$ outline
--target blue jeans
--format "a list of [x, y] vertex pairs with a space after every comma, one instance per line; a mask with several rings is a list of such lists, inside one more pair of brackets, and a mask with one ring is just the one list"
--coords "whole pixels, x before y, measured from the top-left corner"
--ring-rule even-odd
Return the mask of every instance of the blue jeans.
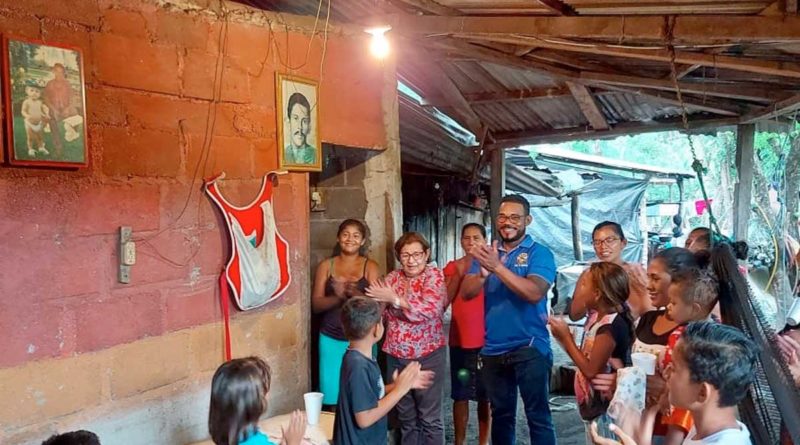
[[537, 445], [556, 445], [556, 438], [548, 402], [550, 373], [552, 366], [552, 355], [546, 356], [535, 348], [526, 346], [511, 352], [497, 356], [481, 356], [484, 382], [491, 403], [492, 419], [491, 439], [493, 445], [514, 445], [516, 438], [516, 419], [518, 390], [522, 398], [530, 432], [530, 443]]

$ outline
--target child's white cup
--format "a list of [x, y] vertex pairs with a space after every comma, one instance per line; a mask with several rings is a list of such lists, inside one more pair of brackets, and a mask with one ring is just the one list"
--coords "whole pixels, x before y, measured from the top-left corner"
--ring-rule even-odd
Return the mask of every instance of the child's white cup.
[[636, 353], [632, 353], [631, 356], [633, 366], [642, 369], [646, 375], [654, 375], [656, 367], [657, 356], [653, 354], [644, 352], [638, 352]]
[[317, 425], [319, 422], [321, 412], [323, 396], [323, 393], [317, 392], [304, 393], [304, 401], [307, 418], [307, 423], [310, 425]]

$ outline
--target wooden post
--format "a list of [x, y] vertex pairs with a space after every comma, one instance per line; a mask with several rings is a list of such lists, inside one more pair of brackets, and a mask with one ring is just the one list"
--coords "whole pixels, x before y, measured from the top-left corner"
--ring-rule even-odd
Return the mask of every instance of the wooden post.
[[571, 217], [572, 235], [574, 256], [576, 261], [583, 261], [582, 245], [581, 241], [580, 216], [580, 203], [578, 194], [571, 194]]
[[734, 239], [747, 241], [747, 231], [751, 209], [751, 205], [754, 159], [754, 146], [755, 124], [743, 124], [737, 126], [737, 138], [735, 162], [738, 175], [738, 181], [734, 189]]
[[497, 239], [497, 234], [496, 219], [498, 212], [500, 201], [504, 195], [506, 182], [506, 169], [503, 149], [494, 149], [491, 153], [491, 168], [490, 197], [492, 224], [492, 239]]

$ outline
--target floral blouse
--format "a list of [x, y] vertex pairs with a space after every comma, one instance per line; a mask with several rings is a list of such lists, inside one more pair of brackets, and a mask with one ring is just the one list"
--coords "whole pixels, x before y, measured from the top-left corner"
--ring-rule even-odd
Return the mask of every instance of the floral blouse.
[[443, 316], [448, 300], [442, 269], [428, 265], [420, 275], [408, 279], [402, 270], [395, 270], [387, 275], [385, 281], [399, 296], [405, 297], [411, 308], [402, 310], [388, 305], [385, 315], [386, 323], [386, 337], [382, 350], [392, 356], [405, 359], [418, 359], [432, 352], [446, 344], [443, 326]]

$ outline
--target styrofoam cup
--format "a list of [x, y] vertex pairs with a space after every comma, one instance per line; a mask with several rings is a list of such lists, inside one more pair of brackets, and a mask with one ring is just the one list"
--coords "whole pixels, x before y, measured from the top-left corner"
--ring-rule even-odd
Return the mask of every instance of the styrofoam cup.
[[319, 422], [321, 412], [323, 396], [323, 393], [317, 392], [304, 393], [304, 401], [307, 418], [307, 423], [310, 425], [317, 425]]
[[654, 375], [655, 373], [657, 357], [653, 354], [644, 352], [639, 352], [635, 353], [632, 353], [631, 356], [633, 366], [637, 367], [643, 370], [646, 375]]

